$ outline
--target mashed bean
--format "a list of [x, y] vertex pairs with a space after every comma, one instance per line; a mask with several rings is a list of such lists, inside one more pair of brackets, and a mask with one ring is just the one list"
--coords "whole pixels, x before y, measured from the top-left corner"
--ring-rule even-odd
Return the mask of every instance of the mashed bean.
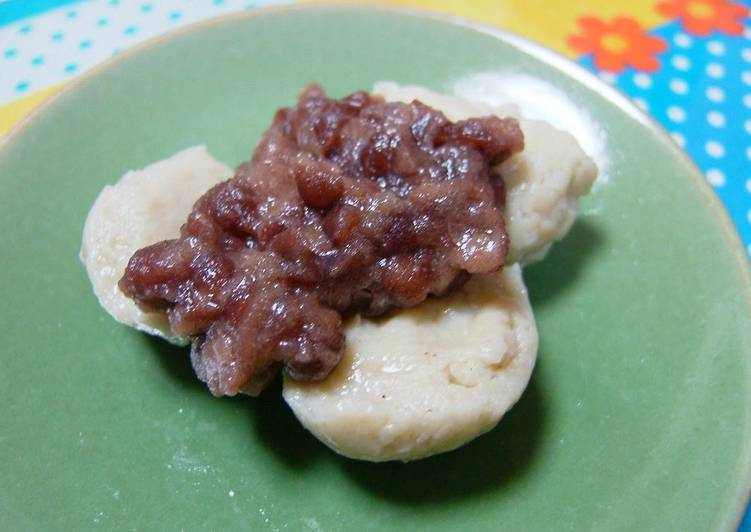
[[301, 380], [322, 380], [341, 359], [343, 343], [341, 312], [355, 310], [377, 315], [393, 307], [414, 306], [430, 295], [443, 295], [461, 284], [469, 274], [499, 271], [507, 255], [507, 238], [502, 216], [503, 184], [494, 168], [524, 147], [517, 120], [488, 117], [451, 122], [440, 112], [418, 102], [389, 103], [360, 91], [342, 100], [328, 99], [316, 85], [305, 89], [296, 107], [280, 110], [250, 161], [239, 167], [234, 178], [217, 185], [199, 199], [177, 239], [160, 242], [134, 253], [118, 286], [145, 311], [166, 311], [173, 333], [195, 337], [192, 360], [197, 373], [215, 395], [233, 394], [286, 366], [290, 377]]

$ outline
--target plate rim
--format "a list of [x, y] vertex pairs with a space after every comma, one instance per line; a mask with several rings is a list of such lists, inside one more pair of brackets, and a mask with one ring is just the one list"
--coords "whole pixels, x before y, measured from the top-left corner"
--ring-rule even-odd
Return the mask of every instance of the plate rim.
[[[71, 80], [45, 98], [0, 138], [0, 154], [17, 137], [34, 124], [41, 115], [54, 106], [66, 95], [100, 74], [135, 55], [145, 52], [152, 47], [182, 35], [232, 21], [302, 11], [330, 11], [343, 10], [367, 12], [386, 12], [426, 19], [471, 30], [494, 38], [553, 67], [598, 94], [646, 128], [661, 141], [682, 164], [696, 189], [701, 194], [712, 217], [719, 222], [722, 234], [741, 280], [742, 293], [748, 315], [751, 319], [751, 260], [732, 219], [718, 196], [707, 182], [702, 171], [683, 149], [679, 147], [664, 127], [630, 100], [626, 95], [571, 59], [554, 50], [512, 31], [461, 16], [420, 7], [373, 3], [352, 3], [323, 1], [270, 5], [229, 13], [194, 22], [147, 39], [118, 54], [107, 59]], [[745, 438], [741, 443], [740, 457], [746, 457], [746, 472], [740, 478], [745, 481], [745, 491], [739, 490], [735, 502], [735, 519], [722, 515], [718, 526], [730, 525], [737, 530], [751, 501], [751, 415], [745, 421]], [[746, 355], [751, 361], [751, 344], [746, 346]]]

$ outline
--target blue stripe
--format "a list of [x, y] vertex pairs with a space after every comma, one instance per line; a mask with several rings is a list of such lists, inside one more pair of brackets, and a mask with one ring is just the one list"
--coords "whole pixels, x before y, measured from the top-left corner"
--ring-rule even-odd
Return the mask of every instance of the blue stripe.
[[79, 2], [82, 0], [7, 0], [0, 3], [0, 26], [7, 25], [21, 19], [68, 4]]

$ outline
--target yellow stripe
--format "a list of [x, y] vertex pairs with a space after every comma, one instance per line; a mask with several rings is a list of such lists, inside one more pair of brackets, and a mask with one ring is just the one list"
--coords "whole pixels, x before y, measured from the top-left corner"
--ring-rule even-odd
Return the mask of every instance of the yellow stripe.
[[6, 134], [29, 113], [35, 107], [40, 104], [50, 96], [62, 87], [63, 84], [57, 84], [14, 101], [9, 104], [0, 107], [0, 138]]
[[[578, 55], [566, 45], [566, 38], [577, 30], [576, 19], [586, 15], [607, 19], [620, 15], [626, 15], [636, 19], [647, 29], [652, 28], [665, 20], [653, 9], [657, 0], [608, 1], [604, 0], [465, 0], [381, 0], [377, 3], [383, 3], [419, 7], [456, 15], [494, 25], [529, 38], [570, 57]], [[354, 3], [363, 3], [358, 0], [349, 0]]]
[[[653, 10], [656, 0], [605, 1], [601, 0], [565, 0], [554, 2], [547, 0], [380, 0], [380, 3], [419, 7], [460, 16], [494, 25], [527, 37], [570, 57], [575, 57], [576, 53], [566, 45], [566, 38], [577, 30], [576, 19], [588, 15], [606, 19], [625, 14], [636, 19], [647, 29], [652, 28], [665, 20]], [[24, 97], [0, 108], [0, 137], [6, 134], [35, 107], [64, 85], [59, 84]], [[363, 3], [363, 0], [348, 0], [353, 3]]]

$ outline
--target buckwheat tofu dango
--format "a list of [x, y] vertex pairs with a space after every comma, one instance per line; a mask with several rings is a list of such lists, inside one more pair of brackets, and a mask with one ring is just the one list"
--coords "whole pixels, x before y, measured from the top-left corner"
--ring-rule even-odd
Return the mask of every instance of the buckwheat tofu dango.
[[[322, 382], [302, 382], [285, 375], [284, 396], [301, 422], [326, 444], [343, 455], [373, 461], [414, 459], [453, 449], [491, 429], [520, 396], [529, 381], [537, 351], [537, 333], [518, 263], [539, 259], [553, 241], [562, 238], [574, 220], [576, 196], [587, 191], [597, 171], [571, 137], [541, 122], [521, 121], [527, 144], [524, 151], [505, 161], [501, 170], [506, 186], [506, 207], [504, 213], [511, 244], [504, 269], [500, 273], [474, 274], [464, 286], [445, 297], [430, 299], [411, 309], [398, 309], [378, 319], [355, 317], [344, 323], [345, 342], [342, 359]], [[82, 257], [101, 303], [117, 320], [176, 342], [185, 338], [172, 332], [162, 312], [144, 312], [119, 291], [117, 284], [129, 257], [139, 248], [178, 235], [193, 202], [215, 184], [233, 175], [230, 169], [214, 160], [203, 148], [193, 148], [138, 172], [139, 180], [126, 176], [107, 195], [104, 190], [91, 212], [84, 233]], [[445, 112], [450, 119], [495, 114], [515, 116], [515, 107], [493, 108], [411, 87], [375, 87], [389, 99], [411, 101], [414, 97]], [[176, 208], [151, 216], [163, 198], [180, 190]], [[248, 382], [239, 391], [256, 394], [266, 382], [264, 378]], [[547, 157], [551, 135], [554, 142], [564, 143], [558, 154]], [[126, 224], [120, 223], [125, 212], [137, 212]]]

